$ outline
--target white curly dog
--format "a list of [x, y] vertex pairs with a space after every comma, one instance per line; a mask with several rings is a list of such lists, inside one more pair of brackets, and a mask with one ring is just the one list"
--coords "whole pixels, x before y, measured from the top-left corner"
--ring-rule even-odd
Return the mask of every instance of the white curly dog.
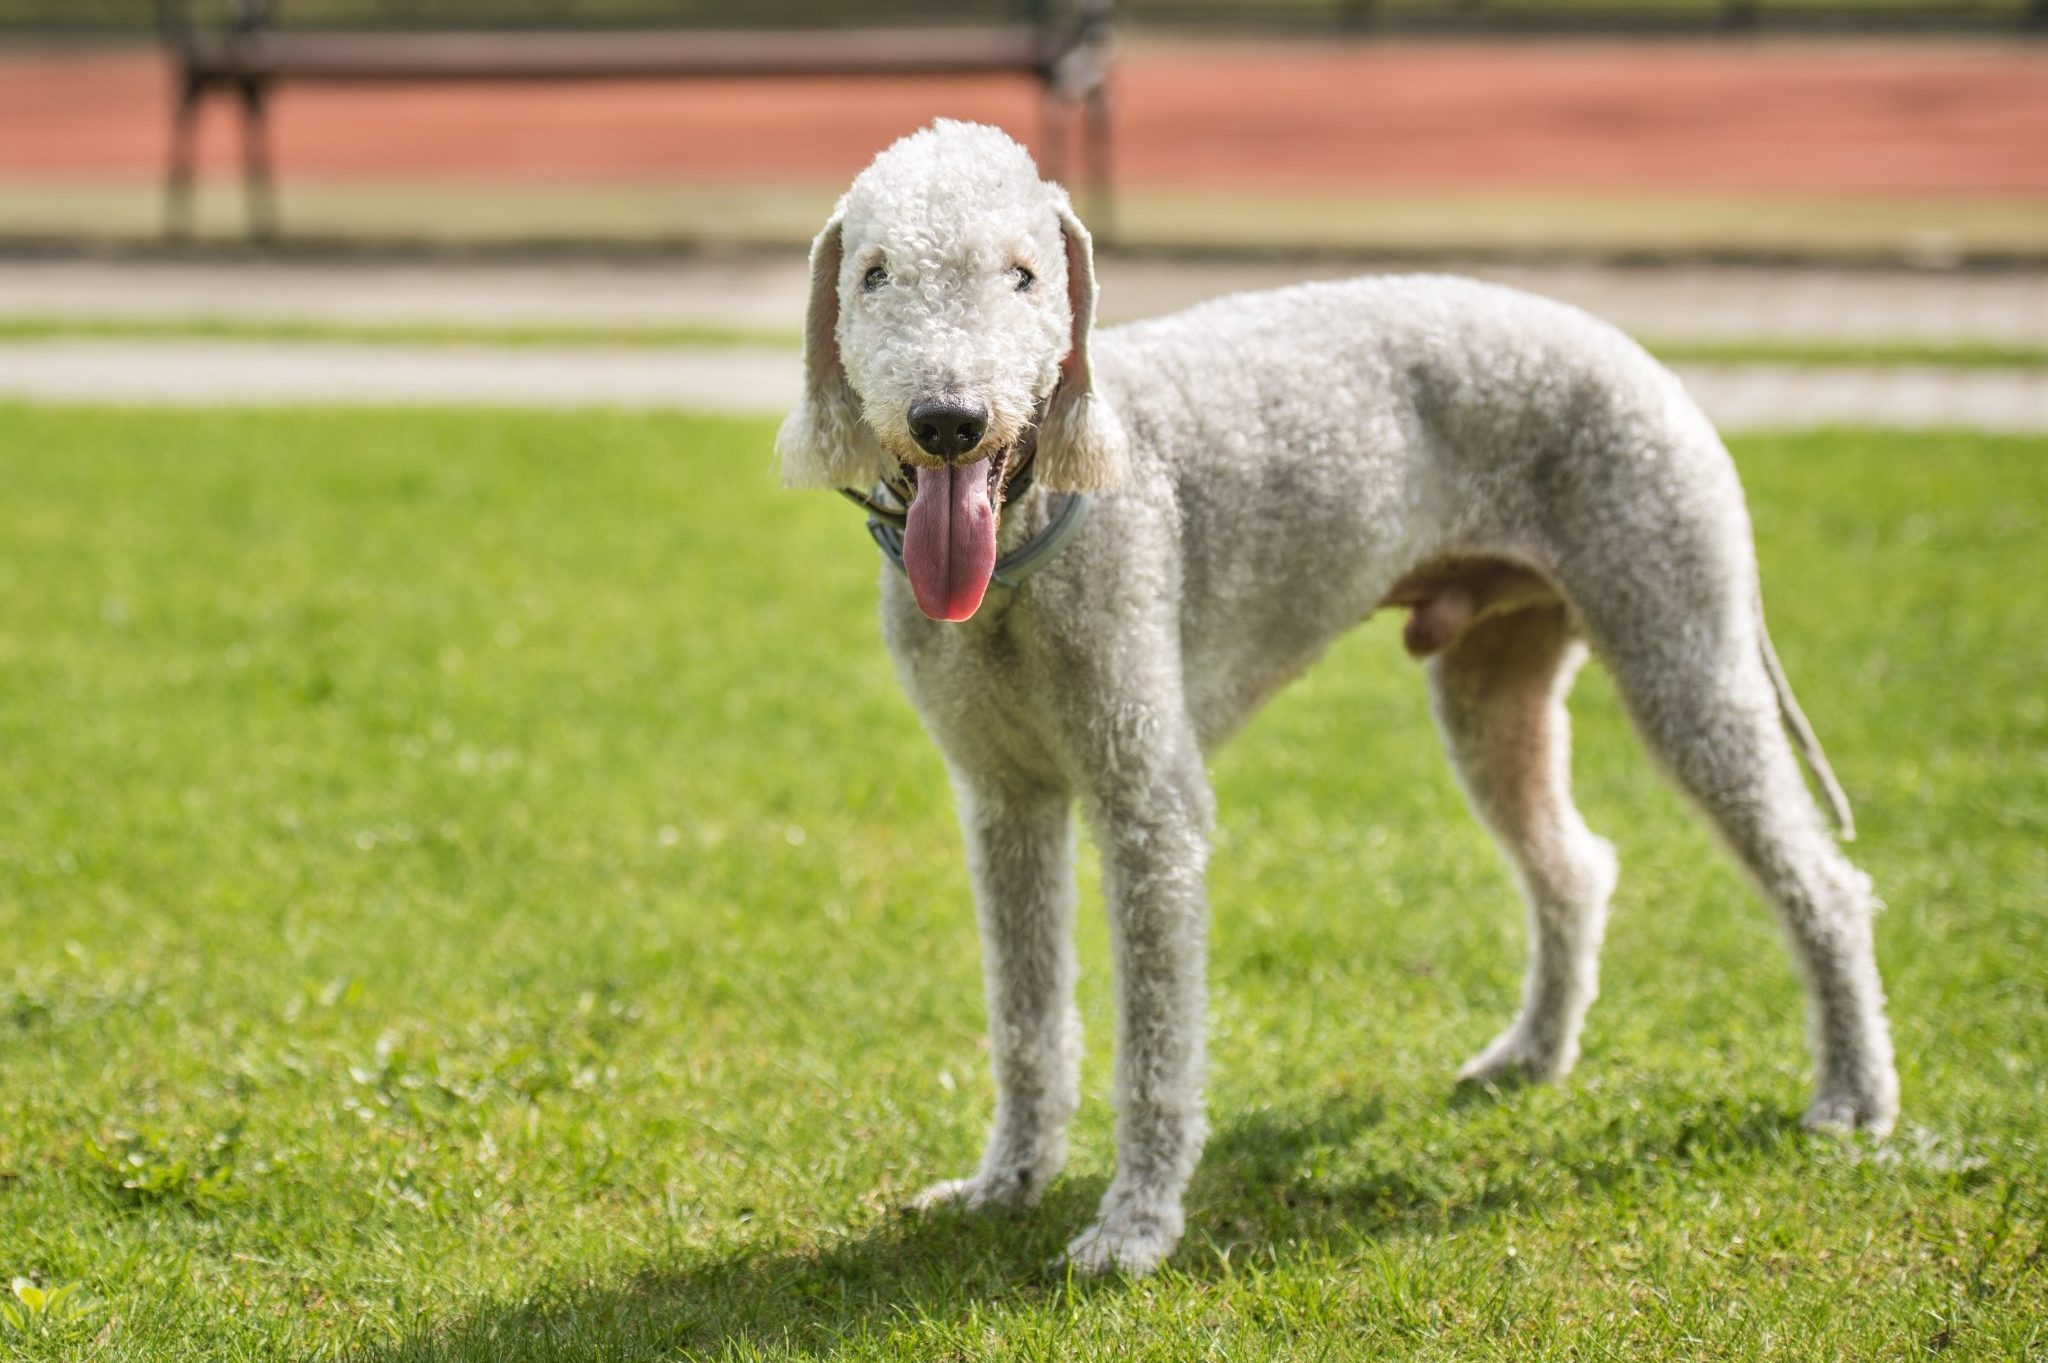
[[919, 1205], [1029, 1205], [1061, 1168], [1078, 1092], [1072, 809], [1077, 798], [1102, 854], [1117, 987], [1116, 1168], [1095, 1221], [1067, 1250], [1077, 1269], [1146, 1272], [1172, 1252], [1183, 1230], [1182, 1196], [1204, 1141], [1205, 859], [1213, 805], [1203, 757], [1346, 630], [1385, 606], [1410, 610], [1404, 641], [1425, 666], [1435, 717], [1470, 804], [1498, 842], [1526, 897], [1531, 949], [1520, 1016], [1459, 1072], [1464, 1080], [1554, 1079], [1573, 1065], [1617, 868], [1610, 844], [1590, 833], [1570, 799], [1566, 693], [1588, 646], [1607, 666], [1642, 737], [1774, 904], [1808, 981], [1817, 1083], [1807, 1125], [1885, 1131], [1897, 1112], [1897, 1082], [1873, 948], [1871, 887], [1839, 850], [1803, 780], [1788, 728], [1847, 835], [1848, 808], [1791, 696], [1765, 633], [1746, 505], [1729, 455], [1678, 381], [1621, 332], [1575, 309], [1508, 289], [1444, 276], [1364, 279], [1222, 298], [1169, 317], [1095, 332], [1091, 241], [1062, 192], [998, 129], [942, 121], [889, 147], [855, 181], [813, 246], [804, 398], [777, 438], [786, 484], [864, 490], [898, 566], [882, 568], [882, 626], [899, 673], [951, 771], [979, 913], [997, 1113], [978, 1171], [925, 1192]]

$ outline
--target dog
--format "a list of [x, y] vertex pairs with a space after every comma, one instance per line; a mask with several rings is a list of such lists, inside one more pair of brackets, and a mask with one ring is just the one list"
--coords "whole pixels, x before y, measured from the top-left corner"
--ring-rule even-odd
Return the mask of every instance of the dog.
[[1116, 1170], [1094, 1221], [1066, 1250], [1077, 1271], [1145, 1273], [1170, 1255], [1183, 1231], [1182, 1196], [1204, 1142], [1205, 862], [1214, 809], [1203, 759], [1343, 632], [1384, 607], [1409, 611], [1404, 640], [1425, 671], [1434, 717], [1469, 804], [1497, 842], [1525, 897], [1531, 944], [1520, 1014], [1458, 1073], [1464, 1081], [1558, 1078], [1574, 1065], [1617, 863], [1571, 802], [1566, 692], [1589, 650], [1607, 666], [1642, 740], [1775, 906], [1808, 984], [1816, 1083], [1806, 1125], [1885, 1132], [1897, 1114], [1897, 1079], [1872, 940], [1872, 887], [1836, 844], [1800, 769], [1802, 757], [1847, 839], [1849, 807], [1786, 682], [1765, 629], [1748, 513], [1731, 458], [1677, 379], [1619, 331], [1575, 309], [1502, 287], [1442, 276], [1369, 278], [1224, 297], [1164, 318], [1096, 331], [1092, 240], [1060, 188], [1041, 179], [1027, 151], [997, 129], [943, 120], [888, 147], [855, 180], [812, 247], [803, 397], [776, 440], [785, 485], [842, 489], [868, 506], [887, 557], [881, 576], [882, 630], [904, 686], [944, 756], [956, 797], [983, 943], [996, 1113], [977, 1171], [924, 1192], [918, 1206], [1028, 1206], [1060, 1171], [1078, 1095], [1073, 808], [1078, 804], [1101, 852], [1116, 977]]

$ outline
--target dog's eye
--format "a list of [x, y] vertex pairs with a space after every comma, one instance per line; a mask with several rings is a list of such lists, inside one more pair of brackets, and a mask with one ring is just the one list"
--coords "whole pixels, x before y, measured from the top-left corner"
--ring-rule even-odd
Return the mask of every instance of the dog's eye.
[[1016, 291], [1021, 292], [1029, 291], [1035, 283], [1035, 275], [1025, 267], [1020, 265], [1012, 267], [1010, 273], [1016, 280], [1015, 287]]
[[883, 265], [875, 265], [867, 270], [862, 281], [862, 291], [871, 293], [878, 289], [888, 282], [889, 278], [888, 272]]

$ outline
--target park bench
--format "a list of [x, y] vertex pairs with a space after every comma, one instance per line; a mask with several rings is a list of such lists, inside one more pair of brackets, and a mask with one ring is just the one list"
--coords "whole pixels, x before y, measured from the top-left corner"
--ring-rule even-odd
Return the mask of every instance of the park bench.
[[[520, 27], [479, 27], [480, 3], [455, 4], [461, 26], [441, 25], [434, 0], [308, 0], [284, 23], [276, 0], [226, 0], [226, 7], [202, 15], [191, 0], [158, 0], [161, 30], [173, 64], [174, 102], [165, 225], [173, 237], [191, 232], [194, 141], [201, 106], [217, 92], [239, 105], [248, 229], [254, 239], [274, 236], [276, 216], [267, 114], [274, 88], [285, 83], [350, 83], [700, 79], [751, 77], [1014, 75], [1036, 81], [1044, 92], [1048, 173], [1063, 180], [1071, 127], [1079, 121], [1087, 188], [1098, 214], [1106, 211], [1108, 168], [1107, 76], [1110, 0], [969, 0], [871, 5], [742, 3], [723, 10], [706, 0], [654, 0], [628, 10], [628, 26], [580, 25], [577, 0], [555, 0]], [[622, 8], [614, 4], [596, 8], [608, 20]], [[719, 23], [727, 15], [743, 16], [744, 27]], [[848, 12], [863, 16], [859, 27], [843, 24]]]

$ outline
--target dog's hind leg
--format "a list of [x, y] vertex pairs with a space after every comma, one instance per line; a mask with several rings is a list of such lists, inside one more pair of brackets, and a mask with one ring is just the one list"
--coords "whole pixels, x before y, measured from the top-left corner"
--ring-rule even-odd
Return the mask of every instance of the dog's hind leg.
[[1612, 847], [1589, 831], [1571, 799], [1569, 718], [1563, 702], [1586, 651], [1572, 635], [1563, 605], [1554, 601], [1478, 622], [1427, 664], [1433, 713], [1469, 804], [1499, 845], [1519, 884], [1527, 909], [1530, 943], [1522, 1009], [1513, 1023], [1459, 1071], [1461, 1081], [1557, 1078], [1576, 1060], [1579, 1031], [1597, 989], [1597, 958], [1616, 870]]
[[998, 793], [957, 781], [959, 811], [975, 893], [982, 945], [992, 1069], [997, 1091], [996, 1115], [981, 1164], [973, 1175], [929, 1188], [914, 1201], [920, 1209], [950, 1204], [975, 1208], [1034, 1204], [1066, 1160], [1066, 1125], [1077, 1107], [1081, 1025], [1074, 1004], [1076, 962], [1073, 942], [1074, 886], [1071, 800], [1061, 792]]
[[1752, 568], [1725, 558], [1717, 566], [1703, 559], [1686, 573], [1637, 572], [1623, 590], [1589, 594], [1580, 604], [1593, 639], [1641, 733], [1676, 781], [1710, 820], [1777, 912], [1806, 980], [1817, 1089], [1804, 1121], [1810, 1126], [1888, 1130], [1897, 1112], [1897, 1081], [1873, 944], [1873, 899], [1868, 878], [1842, 854], [1807, 787], [1785, 729], [1785, 711], [1769, 670]]

